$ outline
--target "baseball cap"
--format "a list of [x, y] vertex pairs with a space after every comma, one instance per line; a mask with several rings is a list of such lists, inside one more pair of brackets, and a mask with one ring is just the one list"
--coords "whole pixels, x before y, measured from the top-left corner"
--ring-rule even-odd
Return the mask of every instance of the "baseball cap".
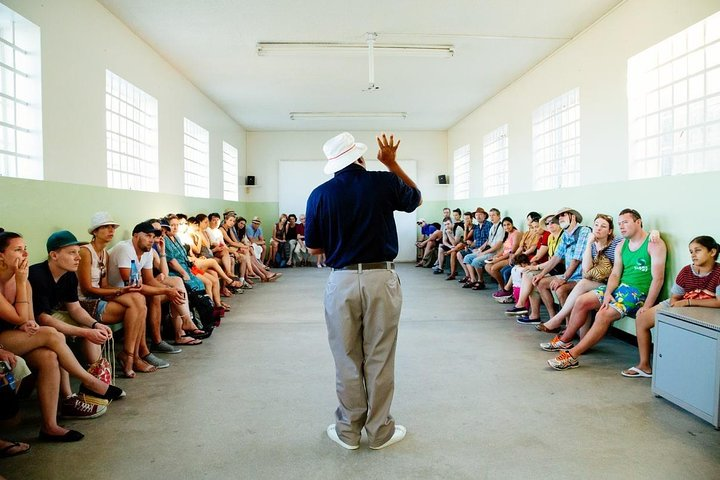
[[47, 241], [46, 246], [48, 253], [58, 250], [65, 247], [79, 245], [84, 245], [90, 242], [84, 242], [78, 241], [74, 234], [66, 230], [62, 230], [51, 234]]

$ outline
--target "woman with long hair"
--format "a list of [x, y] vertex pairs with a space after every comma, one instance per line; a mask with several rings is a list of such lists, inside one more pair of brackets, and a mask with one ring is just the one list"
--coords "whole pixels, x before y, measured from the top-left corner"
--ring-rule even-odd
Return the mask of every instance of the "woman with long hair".
[[145, 298], [139, 291], [140, 287], [130, 286], [119, 288], [109, 286], [107, 276], [108, 254], [106, 247], [112, 240], [118, 225], [107, 212], [99, 212], [93, 215], [88, 231], [92, 236], [90, 243], [80, 247], [80, 263], [77, 271], [79, 296], [80, 303], [96, 321], [107, 324], [123, 323], [124, 334], [123, 349], [118, 355], [118, 360], [122, 368], [123, 375], [127, 378], [135, 378], [135, 369], [141, 372], [154, 372], [156, 368], [142, 359], [139, 352], [140, 343], [145, 334], [147, 307]]

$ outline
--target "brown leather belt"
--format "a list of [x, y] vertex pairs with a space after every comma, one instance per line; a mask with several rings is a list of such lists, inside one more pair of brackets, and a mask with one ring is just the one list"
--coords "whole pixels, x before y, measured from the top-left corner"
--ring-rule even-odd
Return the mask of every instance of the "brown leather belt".
[[394, 270], [395, 266], [393, 262], [376, 262], [374, 263], [364, 263], [354, 264], [348, 265], [342, 268], [333, 268], [332, 271], [357, 271], [360, 273], [364, 270]]

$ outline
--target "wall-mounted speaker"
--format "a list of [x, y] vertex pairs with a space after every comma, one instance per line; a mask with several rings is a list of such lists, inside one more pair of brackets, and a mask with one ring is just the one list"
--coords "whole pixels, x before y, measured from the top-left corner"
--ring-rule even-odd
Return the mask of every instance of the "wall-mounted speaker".
[[247, 176], [246, 179], [246, 185], [250, 186], [254, 186], [255, 184], [255, 176]]
[[448, 184], [448, 179], [446, 175], [439, 175], [438, 178], [438, 184]]

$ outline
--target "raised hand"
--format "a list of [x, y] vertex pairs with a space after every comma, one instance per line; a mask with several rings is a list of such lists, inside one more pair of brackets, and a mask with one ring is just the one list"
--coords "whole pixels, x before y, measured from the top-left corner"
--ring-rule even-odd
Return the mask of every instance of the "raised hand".
[[389, 167], [396, 163], [396, 152], [400, 143], [399, 139], [396, 144], [393, 136], [391, 133], [389, 141], [387, 138], [385, 133], [383, 133], [376, 138], [379, 148], [377, 158], [380, 162]]

